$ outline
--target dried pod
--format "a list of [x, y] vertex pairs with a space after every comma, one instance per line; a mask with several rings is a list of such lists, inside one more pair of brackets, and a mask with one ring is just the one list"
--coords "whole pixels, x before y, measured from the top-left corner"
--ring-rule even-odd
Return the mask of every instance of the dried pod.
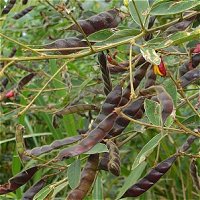
[[182, 76], [180, 78], [181, 86], [184, 87], [185, 87], [191, 83], [199, 79], [200, 77], [200, 69], [196, 68], [194, 69], [189, 71]]
[[105, 100], [102, 105], [101, 110], [99, 114], [95, 120], [92, 124], [91, 129], [93, 129], [108, 115], [113, 111], [114, 111], [114, 107], [115, 109], [118, 105], [121, 99], [122, 91], [122, 87], [119, 85], [117, 85], [107, 96]]
[[28, 0], [22, 0], [22, 4], [24, 5], [28, 3]]
[[[113, 28], [117, 27], [124, 17], [121, 12], [117, 9], [112, 9], [93, 16], [85, 20], [79, 20], [77, 21], [86, 35], [89, 35], [100, 30], [109, 28]], [[81, 32], [81, 31], [77, 25], [75, 24], [74, 24], [68, 28], [71, 30], [75, 30]]]
[[195, 20], [197, 15], [195, 15], [191, 17], [183, 20], [184, 21], [178, 22], [172, 26], [168, 28], [165, 32], [166, 36], [167, 35], [181, 31], [183, 31], [192, 24], [194, 20]]
[[200, 54], [195, 54], [197, 55], [192, 55], [191, 60], [187, 61], [180, 66], [179, 71], [180, 76], [182, 76], [189, 71], [195, 68], [199, 65], [200, 61]]
[[81, 40], [81, 39], [74, 37], [70, 37], [72, 38], [63, 39], [59, 39], [49, 44], [44, 45], [44, 48], [49, 49], [55, 49], [70, 48], [69, 50], [65, 49], [66, 50], [58, 50], [61, 54], [65, 55], [79, 51], [81, 50], [77, 49], [72, 50], [72, 48], [81, 47], [86, 47], [88, 46], [86, 42]]
[[33, 11], [31, 10], [35, 7], [33, 6], [32, 6], [25, 8], [25, 9], [18, 13], [13, 16], [14, 20], [15, 18], [16, 20], [21, 18], [27, 14], [31, 11]]
[[106, 56], [103, 52], [99, 52], [98, 55], [98, 61], [100, 65], [100, 68], [102, 73], [102, 77], [104, 84], [104, 93], [107, 95], [111, 92], [112, 88], [112, 84], [109, 71], [107, 64], [107, 61]]
[[18, 84], [17, 89], [19, 91], [28, 83], [29, 83], [36, 74], [35, 73], [31, 73], [21, 79]]
[[6, 7], [2, 10], [2, 15], [7, 14], [8, 14], [15, 4], [16, 2], [16, 0], [11, 0], [7, 3]]
[[145, 177], [140, 180], [135, 184], [128, 189], [124, 194], [123, 197], [135, 197], [139, 196], [145, 192], [155, 184], [165, 173], [169, 170], [176, 159], [177, 157], [177, 155], [175, 155], [169, 158], [168, 158], [160, 163], [148, 173]]
[[[46, 145], [39, 147], [34, 148], [30, 150], [26, 150], [26, 153], [30, 155], [38, 156], [51, 151], [57, 149], [66, 145], [68, 145], [76, 142], [82, 139], [83, 137], [80, 135], [76, 136], [74, 136], [66, 138], [60, 140], [56, 140], [50, 144], [48, 145]], [[31, 159], [27, 157], [26, 159]]]
[[99, 170], [103, 170], [108, 171], [108, 166], [109, 158], [109, 154], [110, 153], [107, 152], [103, 153], [103, 154], [100, 160], [98, 168]]
[[[152, 16], [149, 18], [148, 29], [152, 28], [152, 26], [153, 26], [156, 19], [156, 16]], [[147, 41], [148, 41], [152, 39], [153, 35], [152, 33], [147, 33], [149, 34], [146, 34], [144, 38], [146, 42]]]
[[3, 78], [1, 82], [0, 92], [3, 92], [5, 89], [9, 81], [7, 78]]
[[23, 195], [22, 200], [32, 200], [35, 195], [44, 187], [46, 183], [46, 179], [43, 178], [41, 179], [28, 189]]
[[190, 172], [193, 182], [194, 185], [198, 192], [199, 190], [200, 192], [200, 177], [198, 176], [198, 172], [197, 167], [196, 160], [192, 159], [190, 165]]
[[59, 119], [62, 118], [63, 114], [64, 115], [75, 113], [78, 113], [87, 111], [92, 110], [98, 110], [96, 106], [95, 105], [85, 104], [77, 104], [79, 105], [68, 106], [57, 112], [55, 114], [53, 117], [53, 120], [52, 120], [54, 128], [56, 128], [60, 125], [58, 125], [59, 123]]
[[[125, 114], [133, 118], [134, 119], [140, 119], [137, 117], [141, 117], [141, 115], [138, 115], [138, 112], [142, 113], [141, 112], [141, 108], [143, 107], [144, 99], [145, 98], [141, 97], [137, 99], [128, 106], [122, 110], [124, 114]], [[109, 136], [116, 136], [120, 134], [128, 125], [130, 121], [120, 116], [118, 116], [116, 120], [112, 129], [111, 130], [110, 129]]]
[[181, 146], [180, 151], [182, 152], [186, 152], [190, 147], [195, 140], [196, 138], [197, 140], [197, 137], [192, 135], [188, 137], [185, 143]]
[[32, 73], [36, 73], [37, 72], [33, 69], [25, 66], [20, 63], [15, 63], [15, 65], [14, 66], [22, 70]]
[[110, 140], [107, 143], [107, 144], [109, 151], [109, 155], [108, 170], [113, 174], [116, 176], [119, 176], [120, 174], [120, 167], [121, 163], [120, 161], [119, 150], [116, 144]]
[[94, 155], [90, 155], [86, 164], [81, 174], [81, 177], [79, 186], [70, 192], [67, 198], [67, 200], [82, 200], [87, 194], [90, 190], [95, 179], [97, 172], [99, 159], [99, 155], [97, 154], [92, 154]]
[[26, 170], [21, 172], [15, 176], [10, 179], [9, 179], [8, 183], [6, 183], [2, 185], [0, 185], [0, 195], [10, 193], [8, 192], [12, 192], [14, 191], [29, 181], [32, 177], [39, 169], [39, 167], [37, 166], [33, 166], [35, 167], [32, 167]]
[[115, 74], [120, 73], [127, 72], [128, 68], [129, 67], [118, 66], [112, 65], [108, 63], [108, 67], [109, 71], [111, 74]]
[[153, 67], [150, 67], [147, 72], [146, 75], [145, 89], [146, 88], [147, 88], [151, 86], [155, 85], [156, 80], [156, 76], [154, 72]]

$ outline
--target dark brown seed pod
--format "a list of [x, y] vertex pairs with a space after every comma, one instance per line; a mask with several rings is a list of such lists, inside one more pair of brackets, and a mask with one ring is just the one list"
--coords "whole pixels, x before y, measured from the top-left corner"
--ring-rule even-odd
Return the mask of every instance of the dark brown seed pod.
[[[67, 145], [74, 143], [82, 139], [83, 137], [80, 135], [76, 136], [74, 136], [66, 138], [60, 140], [56, 140], [50, 144], [48, 145], [46, 145], [39, 147], [34, 148], [30, 150], [26, 150], [26, 153], [30, 155], [38, 156], [43, 154], [46, 153], [50, 152], [54, 150], [64, 146]], [[27, 157], [26, 160], [31, 158]]]
[[172, 165], [175, 161], [177, 157], [177, 155], [175, 155], [169, 158], [168, 158], [160, 163], [154, 168], [143, 178], [131, 187], [124, 193], [123, 198], [126, 197], [135, 197], [139, 196], [145, 192], [155, 184], [166, 172], [170, 169]]
[[3, 78], [1, 82], [0, 92], [3, 92], [5, 89], [9, 81], [7, 78]]
[[18, 13], [13, 16], [14, 20], [15, 18], [16, 20], [21, 18], [27, 14], [31, 11], [33, 10], [34, 6], [32, 6], [25, 8], [25, 9]]
[[19, 91], [28, 83], [29, 83], [36, 74], [35, 73], [31, 73], [21, 79], [18, 84], [17, 89]]
[[122, 87], [119, 85], [117, 85], [107, 96], [105, 100], [102, 105], [101, 110], [99, 114], [93, 123], [92, 122], [91, 130], [95, 128], [103, 119], [112, 112], [114, 111], [114, 107], [115, 109], [118, 105], [121, 99], [122, 93]]
[[32, 177], [39, 169], [39, 167], [37, 166], [33, 166], [35, 167], [32, 167], [26, 170], [21, 172], [15, 176], [10, 179], [9, 179], [8, 183], [6, 183], [2, 185], [0, 185], [0, 195], [10, 193], [8, 192], [12, 192], [16, 190], [23, 185], [29, 181]]
[[[117, 27], [124, 17], [121, 12], [117, 9], [112, 9], [93, 16], [85, 20], [79, 20], [77, 21], [83, 30], [86, 35], [89, 35], [100, 30], [109, 28], [113, 28]], [[67, 29], [71, 30], [75, 30], [81, 32], [81, 31], [77, 25], [75, 24], [74, 24]]]
[[23, 195], [22, 200], [32, 200], [35, 195], [44, 187], [46, 183], [46, 179], [41, 179], [37, 182], [26, 191]]
[[66, 149], [61, 150], [57, 156], [54, 160], [56, 163], [58, 160], [62, 160], [65, 158], [69, 158], [74, 156], [79, 155], [90, 150], [93, 146], [102, 141], [106, 136], [113, 126], [114, 123], [118, 115], [116, 114], [118, 113], [111, 113], [101, 122], [99, 124], [95, 129], [91, 130], [85, 138], [78, 144], [74, 146], [70, 147]]
[[107, 152], [105, 152], [102, 156], [100, 160], [98, 168], [99, 170], [103, 170], [108, 171], [108, 167], [109, 157], [109, 153]]
[[106, 56], [103, 52], [99, 52], [98, 55], [98, 61], [100, 65], [100, 68], [102, 73], [102, 77], [104, 85], [104, 92], [107, 96], [112, 90], [112, 84], [110, 76], [110, 74], [107, 64], [107, 60]]
[[185, 143], [181, 146], [180, 150], [181, 152], [185, 152], [189, 149], [192, 144], [197, 138], [198, 137], [192, 135], [188, 137]]
[[85, 104], [80, 104], [76, 105], [68, 106], [57, 112], [55, 114], [53, 117], [52, 121], [54, 128], [60, 127], [59, 126], [59, 119], [64, 115], [75, 113], [79, 113], [91, 110], [98, 110], [98, 109], [95, 105]]
[[28, 3], [28, 0], [22, 0], [22, 4], [24, 5]]
[[193, 23], [196, 18], [197, 15], [196, 15], [194, 16], [193, 16], [189, 18], [177, 23], [170, 27], [165, 31], [165, 35], [167, 35], [181, 31], [183, 31]]
[[180, 76], [182, 76], [189, 71], [197, 67], [200, 63], [200, 54], [194, 54], [196, 55], [192, 55], [191, 60], [189, 60], [184, 63], [180, 66], [179, 71]]
[[[152, 16], [149, 18], [148, 29], [152, 28], [152, 26], [153, 26], [156, 19], [156, 16]], [[149, 34], [146, 34], [144, 38], [145, 40], [146, 41], [151, 40], [153, 36], [153, 34], [151, 33], [147, 33]]]
[[81, 177], [79, 186], [70, 192], [67, 198], [67, 200], [80, 200], [84, 199], [84, 198], [90, 190], [95, 179], [97, 172], [99, 160], [99, 155], [97, 154], [92, 154], [94, 155], [90, 155], [86, 164], [81, 174]]
[[[133, 102], [126, 108], [123, 109], [123, 113], [133, 118], [134, 119], [140, 119], [137, 117], [141, 117], [141, 109], [143, 106], [144, 101], [144, 97], [140, 97]], [[110, 131], [109, 133], [109, 137], [113, 137], [119, 135], [128, 125], [130, 121], [120, 116], [118, 116], [115, 122], [113, 127]], [[139, 114], [138, 112], [140, 112], [140, 116]]]
[[16, 2], [16, 0], [11, 0], [7, 3], [6, 7], [2, 10], [2, 15], [7, 14], [8, 14], [15, 4]]
[[[70, 37], [72, 38], [63, 39], [59, 39], [49, 44], [44, 45], [43, 47], [47, 49], [53, 49], [70, 48], [82, 47], [86, 47], [88, 46], [86, 42], [81, 40], [81, 39], [74, 37]], [[74, 50], [70, 49], [70, 50], [65, 49], [67, 50], [59, 50], [60, 53], [64, 55], [69, 55], [67, 54], [73, 53], [81, 50], [78, 49]]]
[[186, 86], [199, 79], [200, 77], [200, 69], [196, 68], [194, 69], [189, 71], [182, 76], [180, 78], [181, 85], [182, 87], [186, 87]]
[[35, 70], [23, 65], [20, 63], [15, 63], [14, 66], [22, 70], [32, 73], [36, 73], [36, 71]]
[[156, 73], [155, 75], [152, 65], [148, 70], [146, 74], [146, 77], [145, 88], [147, 88], [151, 86], [155, 85], [156, 79]]
[[193, 182], [193, 184], [197, 190], [198, 191], [200, 191], [200, 178], [198, 174], [197, 165], [196, 160], [192, 159], [190, 165], [190, 172]]
[[107, 143], [107, 144], [109, 151], [109, 155], [108, 170], [113, 174], [116, 176], [119, 176], [120, 174], [120, 170], [121, 172], [120, 168], [121, 164], [120, 159], [119, 150], [116, 144], [110, 140]]

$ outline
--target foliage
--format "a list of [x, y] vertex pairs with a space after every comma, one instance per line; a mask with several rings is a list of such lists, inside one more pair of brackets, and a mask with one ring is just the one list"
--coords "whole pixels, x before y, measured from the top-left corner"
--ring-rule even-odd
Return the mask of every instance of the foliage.
[[78, 1], [46, 0], [42, 1], [14, 0], [4, 0], [0, 2], [1, 10], [0, 22], [1, 26], [0, 37], [1, 41], [0, 74], [0, 124], [1, 148], [0, 163], [0, 199], [41, 199], [117, 199], [136, 196], [140, 199], [199, 199], [199, 192], [200, 180], [198, 170], [200, 162], [199, 147], [199, 113], [200, 101], [199, 96], [200, 30], [200, 2], [196, 0], [189, 1], [149, 0], [134, 0], [120, 1], [101, 0], [93, 1]]

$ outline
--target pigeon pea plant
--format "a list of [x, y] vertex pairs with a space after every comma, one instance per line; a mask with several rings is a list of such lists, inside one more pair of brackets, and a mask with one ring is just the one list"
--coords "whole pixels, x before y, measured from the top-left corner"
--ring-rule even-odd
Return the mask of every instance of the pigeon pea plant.
[[[144, 0], [111, 1], [48, 1], [9, 0], [1, 1], [0, 34], [1, 41], [0, 74], [1, 150], [0, 197], [5, 198], [42, 200], [43, 199], [119, 199], [129, 197], [138, 197], [142, 199], [199, 199], [200, 181], [198, 170], [200, 157], [199, 140], [200, 136], [199, 125], [199, 112], [200, 102], [198, 88], [200, 73], [199, 67], [200, 59], [200, 13], [200, 0], [184, 1], [157, 0], [153, 1]], [[8, 138], [10, 134], [15, 136]]]

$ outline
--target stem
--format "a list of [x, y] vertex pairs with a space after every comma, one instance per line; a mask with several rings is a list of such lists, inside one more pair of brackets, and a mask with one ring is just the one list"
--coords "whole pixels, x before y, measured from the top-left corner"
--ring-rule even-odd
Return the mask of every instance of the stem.
[[31, 106], [37, 98], [43, 91], [46, 87], [54, 78], [55, 77], [56, 77], [59, 72], [65, 67], [67, 63], [63, 63], [65, 64], [59, 68], [55, 73], [46, 83], [37, 94], [32, 100], [22, 111], [18, 113], [18, 117], [26, 112]]
[[7, 65], [6, 64], [0, 72], [0, 78], [3, 77], [4, 73], [5, 70], [16, 61], [10, 61]]
[[11, 41], [25, 48], [26, 49], [27, 49], [35, 53], [40, 55], [40, 56], [44, 55], [40, 53], [31, 48], [26, 45], [22, 44], [22, 43], [15, 40], [1, 33], [0, 32], [0, 36], [6, 38], [6, 39]]
[[138, 9], [134, 0], [132, 0], [133, 5], [135, 9], [140, 22], [141, 27], [144, 32], [146, 31], [146, 30], [142, 22], [141, 17], [139, 13]]

